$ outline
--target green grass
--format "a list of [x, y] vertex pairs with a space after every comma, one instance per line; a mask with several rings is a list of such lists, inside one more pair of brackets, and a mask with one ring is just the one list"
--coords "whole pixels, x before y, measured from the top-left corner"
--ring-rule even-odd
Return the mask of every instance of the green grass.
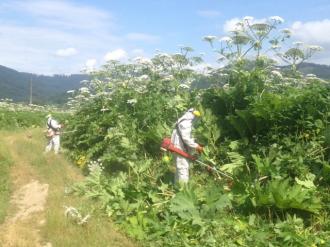
[[0, 147], [0, 170], [1, 168], [0, 177], [0, 223], [2, 223], [6, 217], [7, 211], [9, 205], [10, 191], [10, 167], [12, 162], [9, 156], [8, 157], [8, 152], [2, 144]]
[[[12, 111], [0, 108], [0, 129], [3, 130], [12, 130], [20, 128], [32, 128], [44, 126], [46, 125], [46, 120], [45, 116], [50, 112], [44, 111], [46, 112], [33, 112], [21, 110], [16, 111]], [[54, 117], [61, 122], [65, 119], [65, 118], [68, 113], [53, 113]]]
[[[53, 153], [43, 154], [44, 147], [46, 143], [42, 133], [42, 129], [29, 130], [30, 134], [29, 138], [25, 131], [11, 132], [14, 137], [10, 148], [13, 154], [12, 157], [14, 163], [20, 170], [20, 176], [26, 176], [26, 182], [30, 179], [35, 179], [39, 181], [43, 184], [49, 184], [47, 203], [44, 214], [45, 222], [40, 228], [40, 232], [42, 243], [50, 242], [52, 246], [69, 247], [81, 246], [92, 247], [120, 247], [137, 246], [118, 230], [112, 222], [99, 211], [96, 202], [66, 193], [67, 189], [75, 183], [83, 179], [81, 172], [77, 167], [73, 165], [61, 155], [54, 155]], [[86, 225], [79, 225], [70, 218], [65, 217], [65, 210], [64, 206], [71, 206], [78, 209], [82, 215], [91, 214], [91, 218]]]

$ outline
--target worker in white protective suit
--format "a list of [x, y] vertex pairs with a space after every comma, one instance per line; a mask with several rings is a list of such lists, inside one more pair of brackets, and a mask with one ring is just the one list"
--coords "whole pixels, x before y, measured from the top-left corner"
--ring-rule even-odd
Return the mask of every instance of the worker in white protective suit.
[[46, 153], [52, 150], [53, 147], [55, 154], [57, 154], [59, 153], [60, 145], [60, 130], [62, 127], [62, 125], [58, 123], [55, 119], [54, 120], [50, 114], [48, 115], [47, 116], [47, 128], [46, 135], [49, 140], [48, 144], [46, 147], [45, 151]]
[[[171, 142], [178, 148], [186, 152], [190, 152], [195, 149], [197, 152], [202, 153], [203, 151], [203, 147], [196, 143], [192, 136], [192, 128], [194, 120], [198, 117], [200, 117], [201, 113], [195, 109], [191, 108], [176, 122], [175, 128], [172, 133]], [[189, 160], [179, 155], [175, 155], [176, 169], [175, 182], [182, 183], [187, 183], [189, 180]]]

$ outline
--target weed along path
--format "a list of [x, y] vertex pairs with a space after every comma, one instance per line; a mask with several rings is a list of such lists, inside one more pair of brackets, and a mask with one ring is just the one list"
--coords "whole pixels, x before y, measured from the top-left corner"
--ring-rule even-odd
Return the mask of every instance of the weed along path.
[[[11, 247], [87, 247], [132, 247], [137, 246], [120, 232], [97, 208], [92, 201], [69, 194], [71, 184], [83, 179], [80, 171], [60, 155], [48, 154], [43, 154], [44, 140], [40, 129], [35, 129], [29, 133], [25, 131], [0, 133], [2, 137], [1, 145], [5, 145], [0, 150], [0, 156], [10, 161], [9, 179], [10, 183], [10, 200], [6, 201], [7, 205], [0, 205], [5, 208], [6, 215], [0, 223], [0, 246]], [[68, 208], [72, 208], [77, 211], [83, 216], [90, 215], [86, 224], [81, 224], [72, 218], [68, 217]]]

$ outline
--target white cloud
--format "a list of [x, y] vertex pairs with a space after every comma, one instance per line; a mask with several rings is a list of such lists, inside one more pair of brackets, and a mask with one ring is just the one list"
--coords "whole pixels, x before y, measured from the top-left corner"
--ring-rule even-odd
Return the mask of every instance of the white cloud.
[[56, 51], [56, 55], [62, 57], [69, 57], [77, 54], [79, 52], [74, 48], [66, 48], [64, 49], [60, 49]]
[[209, 18], [213, 18], [221, 16], [221, 13], [219, 11], [211, 10], [201, 10], [197, 12], [198, 15], [202, 17]]
[[130, 33], [126, 35], [126, 38], [133, 41], [141, 41], [150, 43], [154, 43], [158, 42], [160, 38], [157, 36], [149, 34], [143, 33], [133, 32], [135, 33]]
[[93, 58], [92, 59], [88, 59], [85, 64], [86, 64], [86, 67], [95, 67], [95, 66], [97, 62], [97, 60]]
[[128, 55], [126, 51], [120, 48], [107, 53], [104, 57], [105, 62], [106, 61], [113, 60], [124, 60], [128, 58]]
[[[88, 32], [74, 33], [59, 29], [50, 29], [41, 27], [37, 27], [13, 25], [2, 25], [0, 22], [0, 64], [6, 66], [16, 69], [20, 71], [32, 72], [40, 74], [69, 73], [75, 73], [79, 72], [87, 58], [93, 56], [102, 56], [112, 46], [117, 46], [120, 39], [100, 31], [100, 34], [90, 35]], [[55, 56], [54, 47], [58, 46], [69, 47], [74, 43], [78, 52], [68, 60], [59, 60], [59, 56]], [[64, 49], [56, 55], [68, 55], [68, 53], [75, 53], [73, 49], [67, 50]]]
[[293, 23], [290, 29], [292, 30], [292, 36], [294, 40], [298, 40], [311, 45], [318, 45], [323, 46], [324, 50], [315, 54], [309, 62], [313, 62], [323, 64], [330, 64], [330, 19], [319, 20], [306, 22], [297, 21]]
[[[106, 10], [93, 7], [93, 5], [71, 0], [0, 0], [0, 13], [6, 15], [0, 15], [0, 64], [6, 66], [22, 71], [31, 72], [41, 74], [50, 74], [59, 73], [63, 74], [80, 72], [82, 68], [88, 67], [86, 61], [92, 58], [96, 58], [100, 61], [112, 59], [120, 60], [124, 60], [128, 58], [128, 53], [124, 49], [131, 47], [130, 43], [142, 42], [150, 44], [159, 42], [160, 37], [145, 33], [135, 32], [120, 34], [116, 26], [117, 24], [111, 13]], [[145, 52], [141, 49], [136, 49], [129, 52], [132, 56], [145, 56]], [[61, 57], [70, 57], [70, 59], [61, 59]], [[123, 49], [114, 49], [120, 47]]]
[[[249, 22], [251, 24], [260, 23], [264, 23], [268, 21], [266, 18], [258, 19], [253, 18], [255, 17], [250, 16], [246, 16], [242, 18], [238, 18], [236, 17], [226, 21], [224, 25], [223, 26], [223, 30], [226, 32], [234, 31], [236, 30], [240, 30], [240, 26], [237, 26], [236, 24], [244, 20]], [[275, 16], [274, 17], [270, 17], [277, 20], [278, 21], [280, 20], [278, 19], [282, 17]]]
[[20, 0], [16, 0], [9, 2], [2, 7], [11, 10], [24, 12], [24, 15], [29, 15], [34, 17], [38, 21], [42, 24], [65, 28], [87, 29], [91, 29], [96, 28], [103, 26], [108, 25], [113, 22], [112, 16], [108, 13], [102, 10], [94, 8], [95, 7], [79, 4], [75, 4], [68, 1], [56, 0], [28, 0], [24, 1]]
[[[86, 61], [91, 58], [97, 58], [100, 64], [103, 59], [115, 59], [124, 60], [128, 58], [128, 52], [124, 51], [129, 49], [129, 55], [140, 56], [145, 56], [146, 52], [141, 49], [132, 49], [140, 42], [141, 47], [147, 44], [154, 44], [160, 42], [160, 37], [155, 35], [141, 32], [128, 31], [122, 35], [117, 27], [118, 23], [111, 12], [105, 9], [95, 7], [96, 5], [89, 1], [61, 0], [0, 0], [0, 64], [21, 71], [31, 72], [40, 74], [69, 73], [78, 73], [81, 69], [86, 67]], [[70, 59], [61, 59], [64, 57], [70, 57]], [[114, 50], [119, 47], [123, 48]]]
[[85, 63], [85, 68], [86, 72], [92, 72], [94, 71], [96, 67], [97, 61], [95, 58], [90, 58], [92, 59], [88, 59]]
[[[58, 1], [16, 0], [2, 0], [0, 6], [0, 12], [9, 14], [4, 17], [0, 15], [0, 64], [6, 66], [22, 71], [32, 72], [40, 74], [69, 73], [78, 73], [85, 65], [85, 61], [90, 57], [102, 57], [110, 47], [117, 47], [122, 44], [122, 39], [119, 35], [114, 35], [115, 27], [111, 14], [87, 5], [79, 4], [74, 4], [67, 1], [57, 0]], [[71, 59], [59, 59], [59, 57], [72, 55]], [[56, 51], [59, 46], [63, 48]], [[16, 16], [20, 16], [19, 20]]]
[[330, 21], [329, 19], [325, 19], [320, 21], [315, 21], [305, 22], [297, 21], [292, 24], [291, 29], [293, 32], [293, 37], [303, 41], [305, 42], [321, 44], [328, 43], [330, 43]]
[[234, 30], [237, 29], [237, 25], [236, 24], [242, 19], [237, 18], [233, 18], [231, 19], [226, 21], [223, 27], [223, 29], [225, 32], [229, 32]]

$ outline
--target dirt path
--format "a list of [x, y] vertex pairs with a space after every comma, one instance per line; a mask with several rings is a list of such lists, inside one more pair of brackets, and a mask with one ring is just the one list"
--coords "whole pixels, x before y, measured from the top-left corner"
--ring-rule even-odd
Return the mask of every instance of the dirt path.
[[[23, 131], [17, 133], [9, 132], [2, 133], [2, 142], [6, 145], [4, 150], [9, 150], [4, 157], [9, 157], [11, 161], [10, 173], [11, 189], [11, 197], [6, 217], [4, 221], [0, 226], [0, 247], [112, 247], [133, 247], [137, 246], [116, 228], [112, 222], [94, 207], [95, 203], [79, 197], [69, 196], [65, 192], [69, 186], [83, 179], [80, 170], [74, 166], [61, 155], [55, 155], [51, 153], [45, 155], [42, 151], [45, 145], [45, 141], [42, 136], [40, 129], [36, 129], [29, 134]], [[85, 215], [91, 213], [91, 217], [85, 225], [78, 225], [66, 218], [64, 213], [66, 206], [77, 208]]]
[[[35, 247], [44, 246], [51, 246], [50, 242], [44, 245], [41, 242], [39, 234], [39, 227], [46, 221], [41, 213], [44, 211], [48, 192], [48, 184], [40, 184], [39, 181], [33, 180], [31, 182], [25, 185], [18, 190], [14, 192], [10, 202], [12, 207], [18, 208], [17, 212], [13, 215], [8, 217], [0, 229], [2, 237], [0, 241], [1, 246], [37, 246]], [[28, 227], [28, 232], [26, 232], [26, 227]]]
[[16, 247], [33, 246], [39, 247], [44, 246], [52, 246], [51, 243], [42, 244], [41, 239], [39, 234], [40, 228], [45, 222], [45, 217], [43, 213], [48, 193], [48, 184], [41, 184], [38, 180], [32, 179], [34, 171], [24, 159], [18, 155], [17, 156], [15, 145], [17, 138], [12, 136], [5, 138], [5, 143], [7, 143], [11, 152], [10, 154], [13, 159], [15, 165], [11, 169], [11, 175], [12, 185], [15, 190], [12, 194], [10, 202], [10, 212], [5, 221], [0, 227], [0, 246]]
[[32, 180], [30, 183], [25, 185], [13, 194], [11, 203], [19, 207], [18, 211], [9, 221], [13, 224], [18, 221], [24, 220], [30, 217], [32, 214], [44, 211], [46, 200], [48, 194], [48, 190], [49, 184], [41, 184], [36, 180]]
[[41, 239], [39, 233], [40, 226], [45, 222], [43, 211], [44, 211], [48, 193], [48, 184], [42, 184], [37, 180], [33, 179], [34, 175], [33, 169], [24, 161], [23, 157], [17, 154], [15, 145], [17, 140], [17, 136], [9, 136], [4, 139], [4, 142], [9, 146], [10, 154], [15, 165], [11, 168], [11, 172], [10, 176], [14, 190], [12, 194], [10, 202], [9, 214], [4, 222], [0, 227], [0, 245], [3, 246], [13, 247], [36, 246], [36, 247], [43, 246], [51, 246], [50, 242], [46, 244], [41, 244]]

